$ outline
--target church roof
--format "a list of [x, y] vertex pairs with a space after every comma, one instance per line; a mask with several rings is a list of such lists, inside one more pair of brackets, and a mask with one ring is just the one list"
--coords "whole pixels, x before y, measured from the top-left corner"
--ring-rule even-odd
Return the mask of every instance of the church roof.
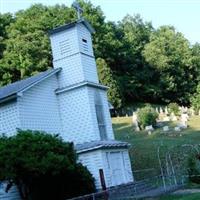
[[56, 73], [62, 69], [60, 68], [56, 68], [58, 69], [51, 69], [28, 78], [23, 80], [19, 81], [13, 83], [0, 88], [0, 103], [5, 102], [12, 99], [17, 97], [17, 93], [24, 91], [29, 88], [41, 81], [50, 76]]
[[129, 144], [126, 142], [119, 141], [113, 140], [106, 140], [102, 141], [96, 141], [88, 142], [80, 144], [78, 144], [75, 146], [75, 150], [76, 149], [78, 153], [80, 153], [93, 150], [99, 149], [120, 148], [128, 148]]
[[50, 36], [51, 35], [57, 33], [58, 33], [67, 29], [73, 27], [77, 24], [81, 23], [86, 26], [86, 28], [91, 32], [89, 33], [94, 33], [95, 31], [88, 21], [83, 18], [79, 19], [78, 20], [71, 23], [66, 24], [62, 26], [57, 27], [54, 29], [49, 31]]

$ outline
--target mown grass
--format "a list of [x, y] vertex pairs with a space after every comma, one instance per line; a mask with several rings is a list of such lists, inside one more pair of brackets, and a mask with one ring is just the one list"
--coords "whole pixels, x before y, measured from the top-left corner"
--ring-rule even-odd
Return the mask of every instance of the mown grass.
[[200, 198], [200, 193], [195, 193], [193, 194], [176, 195], [171, 195], [163, 196], [157, 199], [158, 200], [199, 200]]
[[[196, 144], [200, 144], [200, 116], [193, 116], [188, 123], [190, 127], [180, 133], [176, 133], [173, 131], [167, 134], [163, 134], [162, 129], [157, 129], [149, 136], [146, 131], [135, 132], [131, 117], [117, 117], [112, 119], [113, 127], [116, 139], [129, 142], [131, 144], [130, 151], [130, 155], [132, 167], [134, 172], [134, 176], [138, 179], [156, 175], [158, 175], [160, 167], [159, 168], [158, 156], [157, 151], [160, 146], [160, 155], [164, 158], [166, 152], [169, 151], [173, 152], [176, 151], [182, 151], [185, 147], [182, 146], [186, 144], [192, 146], [188, 148], [192, 148]], [[172, 123], [167, 124], [172, 127], [175, 125]], [[144, 169], [149, 169], [146, 171], [140, 171]]]

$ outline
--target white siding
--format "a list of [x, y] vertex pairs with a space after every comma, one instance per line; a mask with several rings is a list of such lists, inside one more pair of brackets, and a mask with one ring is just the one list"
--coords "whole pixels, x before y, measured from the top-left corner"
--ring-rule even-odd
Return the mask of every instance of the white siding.
[[[78, 24], [77, 27], [78, 40], [79, 46], [79, 51], [88, 55], [93, 56], [94, 56], [93, 51], [91, 36], [91, 35], [87, 28], [82, 24]], [[86, 42], [83, 41], [87, 40], [86, 41]]]
[[84, 81], [85, 80], [90, 82], [99, 83], [97, 72], [97, 69], [95, 59], [86, 55], [81, 55], [81, 60], [83, 68], [84, 77]]
[[84, 81], [84, 76], [82, 62], [81, 63], [81, 58], [80, 54], [76, 54], [74, 55], [73, 55], [64, 59], [62, 59], [58, 61], [54, 62], [54, 68], [58, 68], [61, 67], [62, 69], [58, 76], [59, 76], [59, 88], [61, 88], [78, 83]]
[[5, 192], [5, 189], [7, 184], [3, 182], [0, 182], [0, 200], [21, 200], [21, 198], [19, 194], [18, 190], [16, 186], [12, 186], [8, 192]]
[[97, 123], [94, 123], [94, 121], [90, 105], [91, 102], [89, 101], [88, 94], [88, 87], [82, 87], [71, 91], [58, 94], [59, 102], [61, 113], [61, 117], [63, 129], [63, 136], [65, 140], [69, 141], [73, 141], [75, 144], [80, 143], [98, 140], [100, 139], [98, 132]]
[[57, 61], [55, 62], [54, 63], [54, 68], [58, 68], [61, 67], [62, 69], [61, 73], [59, 73], [59, 87], [62, 88], [68, 86], [85, 81], [87, 81], [97, 83], [99, 82], [98, 79], [96, 66], [95, 59], [86, 55], [80, 54], [75, 54], [73, 55]]
[[76, 27], [72, 27], [72, 28], [67, 29], [64, 31], [57, 33], [54, 34], [50, 36], [52, 52], [53, 53], [53, 57], [54, 61], [61, 59], [74, 54], [78, 52], [79, 52], [79, 46], [77, 38], [77, 31]]
[[[91, 112], [92, 116], [93, 124], [95, 124], [97, 128], [98, 130], [97, 122], [95, 107], [95, 93], [97, 90], [100, 94], [101, 99], [103, 106], [103, 112], [106, 128], [107, 138], [110, 139], [114, 139], [114, 135], [113, 132], [111, 119], [109, 110], [108, 105], [107, 97], [106, 92], [107, 91], [95, 88], [90, 87], [89, 90], [89, 94], [90, 102]], [[99, 129], [98, 131], [97, 129], [98, 135], [99, 133]]]
[[95, 184], [97, 189], [101, 189], [101, 186], [99, 173], [99, 169], [103, 169], [104, 168], [103, 163], [102, 154], [101, 150], [97, 150], [95, 151], [88, 152], [81, 154], [79, 154], [78, 159], [84, 166], [86, 166], [95, 179]]
[[38, 130], [45, 131], [49, 133], [57, 134], [62, 132], [59, 113], [59, 109], [57, 97], [55, 94], [55, 90], [57, 87], [57, 82], [56, 75], [54, 75], [37, 84], [33, 87], [24, 92], [22, 97], [20, 97], [18, 101], [19, 105], [20, 118], [21, 124], [21, 128], [24, 129]]
[[62, 68], [62, 72], [59, 75], [59, 87], [61, 88], [78, 83], [85, 81], [88, 81], [98, 83], [98, 79], [96, 66], [95, 59], [93, 53], [91, 35], [87, 28], [83, 24], [79, 24], [64, 31], [55, 34], [51, 36], [51, 43], [54, 61], [54, 68]]
[[0, 107], [0, 134], [4, 133], [9, 136], [11, 136], [15, 134], [16, 132], [16, 128], [21, 128], [21, 127], [19, 119], [19, 113], [17, 101], [12, 101], [14, 102], [8, 102], [5, 104], [1, 104]]

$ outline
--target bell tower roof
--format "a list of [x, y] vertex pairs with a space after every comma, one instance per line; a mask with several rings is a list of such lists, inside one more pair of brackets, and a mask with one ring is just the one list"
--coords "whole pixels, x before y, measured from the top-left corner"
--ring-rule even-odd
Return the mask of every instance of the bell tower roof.
[[88, 21], [83, 18], [81, 18], [73, 22], [66, 24], [62, 26], [60, 26], [56, 28], [49, 31], [49, 34], [52, 35], [56, 33], [58, 33], [66, 30], [70, 28], [74, 27], [78, 24], [82, 24], [88, 29], [90, 33], [94, 33], [95, 31]]

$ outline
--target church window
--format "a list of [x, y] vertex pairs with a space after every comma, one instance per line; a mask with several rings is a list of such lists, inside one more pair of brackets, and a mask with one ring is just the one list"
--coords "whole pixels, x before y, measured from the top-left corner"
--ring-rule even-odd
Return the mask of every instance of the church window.
[[87, 40], [83, 38], [82, 41], [82, 46], [84, 51], [87, 52], [88, 52], [88, 45]]
[[82, 39], [83, 42], [86, 43], [87, 43], [87, 40], [86, 39]]
[[96, 91], [95, 96], [95, 107], [97, 120], [100, 136], [101, 140], [105, 140], [107, 139], [106, 126], [104, 118], [103, 105], [101, 99], [101, 97], [98, 91], [97, 93]]
[[69, 39], [67, 39], [60, 42], [60, 51], [61, 55], [68, 53], [71, 51], [70, 43]]

